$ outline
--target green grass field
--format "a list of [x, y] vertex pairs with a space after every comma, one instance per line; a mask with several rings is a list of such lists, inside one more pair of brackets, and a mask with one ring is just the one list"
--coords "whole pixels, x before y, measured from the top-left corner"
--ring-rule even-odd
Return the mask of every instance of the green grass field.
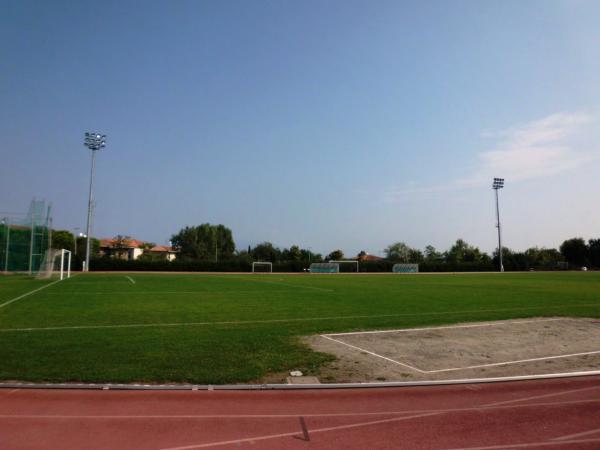
[[318, 333], [420, 326], [462, 322], [544, 316], [577, 316], [600, 317], [600, 273], [553, 273], [426, 275], [302, 275], [100, 274], [91, 273], [57, 283], [9, 304], [4, 304], [14, 298], [50, 283], [21, 276], [0, 276], [0, 379], [61, 382], [188, 382], [210, 384], [261, 381], [267, 374], [299, 369], [312, 373], [331, 356], [313, 352], [299, 343], [298, 336]]

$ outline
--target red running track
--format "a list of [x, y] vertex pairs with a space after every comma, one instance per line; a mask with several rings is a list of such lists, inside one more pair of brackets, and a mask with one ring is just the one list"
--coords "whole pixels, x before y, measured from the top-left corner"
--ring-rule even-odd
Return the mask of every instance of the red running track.
[[201, 449], [205, 448], [266, 449], [517, 449], [600, 449], [600, 376], [548, 380], [445, 386], [368, 389], [284, 391], [100, 391], [78, 390], [0, 390], [0, 450], [51, 449]]

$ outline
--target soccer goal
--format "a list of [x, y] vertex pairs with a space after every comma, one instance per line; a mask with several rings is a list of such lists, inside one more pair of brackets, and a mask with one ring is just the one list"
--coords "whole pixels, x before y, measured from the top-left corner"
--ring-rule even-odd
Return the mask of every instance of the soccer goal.
[[70, 278], [71, 270], [71, 251], [64, 249], [59, 250], [51, 249], [45, 252], [44, 258], [37, 275], [37, 278], [50, 278], [58, 273], [61, 281], [65, 278]]
[[330, 263], [341, 264], [348, 264], [355, 267], [355, 272], [359, 273], [359, 261], [357, 260], [341, 260], [337, 261], [329, 261]]
[[310, 273], [339, 273], [339, 264], [330, 262], [328, 263], [312, 263], [308, 269]]
[[255, 273], [257, 272], [262, 273], [266, 272], [271, 273], [272, 273], [272, 263], [270, 262], [253, 262], [252, 265], [252, 272]]
[[418, 273], [419, 271], [419, 264], [411, 264], [405, 263], [403, 264], [394, 264], [392, 270], [392, 272], [397, 273]]

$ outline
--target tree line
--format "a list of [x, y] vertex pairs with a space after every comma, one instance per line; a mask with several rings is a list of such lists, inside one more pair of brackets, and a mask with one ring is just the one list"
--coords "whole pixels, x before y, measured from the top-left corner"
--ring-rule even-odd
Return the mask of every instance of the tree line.
[[[336, 249], [325, 255], [294, 245], [287, 248], [280, 248], [270, 242], [264, 242], [242, 249], [236, 248], [231, 229], [221, 224], [215, 225], [206, 223], [196, 226], [185, 226], [171, 237], [172, 246], [178, 251], [177, 260], [178, 264], [189, 264], [196, 262], [219, 263], [219, 267], [246, 267], [253, 261], [265, 261], [300, 270], [314, 262], [355, 258], [361, 259], [367, 254], [363, 250], [357, 255], [345, 255], [342, 250]], [[402, 241], [388, 245], [384, 251], [385, 257], [381, 260], [363, 262], [361, 266], [374, 271], [390, 269], [393, 263], [419, 263], [423, 271], [495, 270], [499, 266], [497, 250], [491, 255], [459, 238], [449, 249], [441, 251], [430, 245], [426, 246], [423, 250], [411, 247]], [[581, 238], [573, 238], [564, 241], [558, 249], [533, 247], [523, 251], [514, 251], [508, 248], [503, 248], [503, 263], [506, 270], [532, 270], [577, 269], [583, 267], [600, 268], [600, 239], [591, 239], [587, 241]], [[61, 230], [53, 232], [53, 248], [76, 249], [77, 255], [83, 257], [85, 250], [85, 238], [76, 238], [70, 231]], [[99, 242], [96, 238], [92, 240], [92, 256], [98, 258]], [[147, 262], [156, 262], [149, 258], [141, 258]]]

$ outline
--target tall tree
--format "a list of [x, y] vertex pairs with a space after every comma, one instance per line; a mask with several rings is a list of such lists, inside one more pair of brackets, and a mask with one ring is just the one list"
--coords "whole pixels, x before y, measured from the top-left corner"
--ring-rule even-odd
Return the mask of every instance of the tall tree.
[[568, 263], [577, 266], [583, 266], [587, 264], [588, 256], [588, 247], [585, 242], [583, 238], [573, 238], [567, 240], [562, 243], [560, 247], [560, 251], [563, 256]]
[[70, 232], [66, 230], [57, 230], [52, 232], [52, 248], [57, 249], [63, 249], [71, 251], [74, 251], [75, 243], [75, 236]]
[[413, 249], [403, 242], [397, 242], [390, 245], [384, 250], [387, 258], [394, 261], [398, 261], [404, 263], [408, 263], [413, 262], [409, 259], [411, 259], [411, 252]]
[[589, 261], [590, 265], [596, 268], [600, 268], [600, 239], [591, 239], [588, 241]]
[[431, 245], [427, 245], [424, 252], [424, 256], [427, 261], [436, 261], [441, 259], [442, 258], [442, 254], [437, 251], [435, 247]]
[[340, 260], [344, 259], [344, 254], [342, 250], [337, 249], [337, 250], [332, 251], [326, 258], [328, 260]]
[[172, 236], [171, 240], [173, 244], [180, 252], [180, 259], [204, 260], [227, 259], [232, 257], [235, 251], [235, 245], [233, 239], [231, 230], [223, 225], [213, 225], [206, 223], [198, 226], [189, 226], [182, 229], [176, 234]]
[[254, 247], [250, 252], [250, 254], [255, 261], [277, 262], [281, 260], [282, 252], [270, 242], [264, 242]]
[[485, 260], [489, 260], [489, 256], [479, 250], [479, 248], [472, 246], [462, 239], [458, 239], [452, 247], [446, 252], [445, 257], [448, 262], [479, 262]]

